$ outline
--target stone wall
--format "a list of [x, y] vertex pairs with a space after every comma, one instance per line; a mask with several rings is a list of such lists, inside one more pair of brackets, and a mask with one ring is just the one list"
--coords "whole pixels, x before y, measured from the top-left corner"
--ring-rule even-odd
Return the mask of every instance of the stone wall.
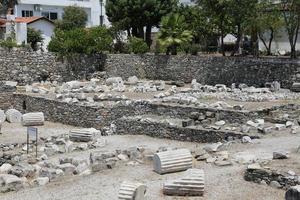
[[169, 139], [183, 141], [195, 142], [204, 143], [210, 143], [223, 141], [229, 139], [229, 138], [234, 139], [241, 139], [244, 135], [237, 132], [228, 131], [214, 130], [196, 128], [188, 127], [172, 126], [166, 123], [148, 122], [144, 121], [144, 122], [137, 120], [129, 118], [124, 117], [116, 121], [115, 126], [116, 124], [116, 133], [122, 135], [130, 134], [143, 135], [147, 135], [152, 137]]
[[176, 56], [154, 55], [108, 55], [108, 57], [105, 65], [105, 69], [110, 76], [120, 76], [124, 78], [135, 75], [142, 78], [166, 80], [180, 80], [188, 83], [195, 78], [201, 83], [214, 85], [220, 83], [230, 85], [233, 83], [244, 83], [255, 86], [264, 86], [265, 82], [279, 81], [285, 87], [289, 88], [293, 82], [292, 78], [300, 64], [300, 60], [295, 60], [275, 58], [267, 58], [257, 59], [245, 57], [230, 57], [190, 56], [184, 55]]
[[84, 127], [100, 127], [107, 126], [114, 122], [120, 118], [126, 116], [144, 115], [148, 114], [153, 115], [162, 115], [169, 116], [173, 118], [188, 118], [191, 112], [200, 112], [198, 113], [212, 112], [217, 120], [225, 120], [231, 123], [244, 123], [248, 120], [258, 118], [261, 113], [257, 112], [224, 110], [205, 108], [200, 108], [185, 106], [180, 106], [160, 104], [151, 104], [144, 102], [134, 102], [128, 103], [124, 101], [121, 101], [112, 106], [106, 106], [102, 107], [98, 106], [88, 106], [63, 102], [43, 97], [32, 96], [24, 94], [14, 94], [14, 100], [9, 102], [13, 103], [13, 107], [23, 112], [44, 112], [46, 120], [55, 122]]
[[256, 59], [244, 57], [233, 57], [199, 56], [181, 55], [177, 56], [155, 55], [135, 55], [117, 54], [86, 56], [82, 55], [73, 57], [72, 59], [65, 59], [63, 62], [53, 54], [49, 53], [39, 53], [20, 48], [10, 50], [0, 48], [0, 80], [11, 80], [18, 81], [21, 85], [38, 81], [50, 80], [51, 81], [68, 81], [76, 79], [81, 79], [90, 78], [95, 72], [99, 71], [106, 70], [109, 76], [120, 76], [124, 78], [135, 75], [141, 78], [164, 80], [180, 80], [188, 83], [195, 78], [201, 83], [214, 85], [220, 83], [231, 85], [231, 83], [244, 83], [255, 86], [263, 86], [265, 82], [278, 81], [285, 87], [289, 89], [293, 82], [293, 77], [296, 73], [297, 68], [300, 68], [300, 61], [287, 59], [271, 58]]
[[60, 82], [64, 81], [68, 81], [76, 79], [82, 79], [98, 70], [102, 67], [102, 63], [105, 59], [101, 56], [97, 55], [92, 57], [84, 56], [78, 56], [72, 59], [68, 59], [68, 61], [59, 59], [52, 53], [40, 53], [31, 51], [27, 49], [19, 48], [15, 48], [10, 50], [2, 48], [0, 48], [0, 81], [3, 80], [17, 81], [21, 85], [26, 85], [24, 84], [40, 81], [56, 81]]
[[260, 167], [255, 167], [257, 166], [253, 167], [248, 167], [244, 175], [244, 179], [247, 181], [253, 182], [261, 184], [265, 184], [273, 186], [284, 189], [288, 189], [292, 186], [299, 185], [300, 183], [300, 176], [296, 175], [291, 175], [287, 173], [282, 172], [275, 170], [267, 169]]

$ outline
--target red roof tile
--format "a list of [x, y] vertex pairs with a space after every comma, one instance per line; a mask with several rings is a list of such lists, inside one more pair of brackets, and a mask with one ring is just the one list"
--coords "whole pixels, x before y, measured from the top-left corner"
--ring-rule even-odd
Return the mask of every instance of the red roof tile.
[[18, 23], [31, 23], [40, 19], [44, 17], [37, 16], [33, 16], [35, 17], [16, 17], [15, 22]]

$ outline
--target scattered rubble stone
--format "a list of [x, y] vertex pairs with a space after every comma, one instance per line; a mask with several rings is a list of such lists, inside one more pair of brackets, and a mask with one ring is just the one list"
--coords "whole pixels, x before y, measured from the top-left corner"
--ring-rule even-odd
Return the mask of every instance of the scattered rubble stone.
[[273, 152], [273, 159], [287, 159], [288, 157], [288, 153], [287, 152], [279, 151], [275, 151], [277, 152]]

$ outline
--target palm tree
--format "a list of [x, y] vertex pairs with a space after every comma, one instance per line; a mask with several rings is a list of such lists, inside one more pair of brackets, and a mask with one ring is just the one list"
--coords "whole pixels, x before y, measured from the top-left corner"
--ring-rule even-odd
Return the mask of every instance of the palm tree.
[[177, 49], [180, 45], [188, 43], [192, 41], [193, 40], [193, 36], [192, 31], [188, 30], [186, 30], [186, 25], [184, 16], [180, 15], [177, 13], [174, 13], [162, 18], [161, 27], [160, 31], [158, 35], [158, 40], [159, 44], [167, 48], [167, 53], [168, 55], [171, 51], [172, 56], [177, 54]]

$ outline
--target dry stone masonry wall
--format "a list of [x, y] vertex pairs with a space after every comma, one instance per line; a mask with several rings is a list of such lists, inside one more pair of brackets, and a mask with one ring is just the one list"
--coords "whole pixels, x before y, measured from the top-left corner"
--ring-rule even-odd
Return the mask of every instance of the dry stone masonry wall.
[[229, 86], [233, 83], [244, 83], [251, 86], [264, 86], [265, 82], [279, 81], [282, 87], [286, 88], [290, 88], [295, 80], [294, 79], [297, 72], [297, 68], [300, 68], [300, 60], [294, 60], [275, 58], [266, 58], [258, 59], [243, 57], [188, 56], [188, 55], [171, 56], [161, 55], [140, 55], [114, 54], [89, 56], [78, 56], [63, 62], [51, 53], [38, 53], [19, 48], [10, 50], [0, 48], [0, 80], [14, 80], [23, 85], [29, 83], [48, 80], [61, 82], [70, 80], [90, 78], [100, 71], [105, 70], [110, 77], [119, 76], [126, 79], [131, 76], [155, 80], [165, 80], [182, 81], [189, 83], [195, 78], [199, 83], [212, 85], [219, 84], [225, 84]]

